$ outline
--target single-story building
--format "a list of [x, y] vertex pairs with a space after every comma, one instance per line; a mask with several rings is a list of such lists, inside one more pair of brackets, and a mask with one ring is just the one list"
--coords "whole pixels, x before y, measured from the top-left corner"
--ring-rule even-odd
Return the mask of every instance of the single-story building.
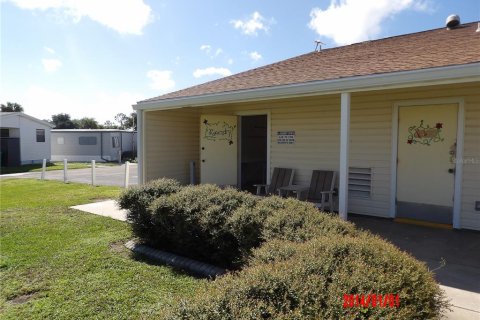
[[128, 152], [135, 156], [136, 154], [136, 146], [137, 140], [135, 131], [112, 129], [54, 129], [52, 132], [52, 140], [51, 147], [52, 161], [61, 161], [65, 159], [78, 162], [87, 162], [94, 160], [99, 162], [118, 161], [121, 156]]
[[450, 225], [454, 228], [480, 229], [480, 34], [475, 23], [466, 23], [450, 29], [443, 28], [317, 51], [171, 93], [138, 102], [134, 107], [137, 112], [139, 175], [140, 183], [162, 177], [172, 177], [186, 184], [190, 181], [190, 161], [198, 163], [196, 175], [199, 182], [247, 187], [244, 179], [256, 175], [259, 182], [268, 181], [275, 166], [295, 169], [293, 184], [309, 185], [312, 170], [335, 170], [338, 174], [338, 213], [344, 219], [351, 213], [381, 217], [415, 219]]
[[33, 117], [21, 112], [0, 112], [1, 165], [2, 166], [15, 166], [36, 163], [40, 163], [45, 159], [50, 160], [51, 156], [50, 147], [50, 132], [53, 126], [49, 123]]

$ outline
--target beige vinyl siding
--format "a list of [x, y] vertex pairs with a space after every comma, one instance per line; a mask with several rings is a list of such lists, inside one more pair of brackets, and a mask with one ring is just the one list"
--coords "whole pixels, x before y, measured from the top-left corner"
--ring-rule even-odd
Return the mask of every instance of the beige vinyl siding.
[[[270, 114], [271, 131], [270, 152], [270, 169], [277, 167], [291, 167], [295, 169], [294, 184], [308, 184], [313, 169], [338, 170], [339, 161], [340, 123], [340, 95], [327, 95], [232, 104], [198, 108], [197, 114], [188, 109], [148, 112], [146, 118], [146, 164], [147, 179], [166, 175], [182, 177], [183, 183], [188, 175], [188, 160], [198, 159], [199, 139], [198, 135], [200, 114], [218, 114], [233, 115], [250, 111]], [[465, 159], [473, 159], [474, 163], [465, 163], [463, 179], [462, 200], [461, 227], [480, 230], [480, 213], [474, 211], [474, 201], [480, 201], [480, 91], [480, 83], [444, 85], [355, 93], [351, 97], [350, 167], [359, 167], [372, 168], [372, 197], [364, 199], [349, 197], [349, 212], [388, 217], [390, 211], [391, 139], [393, 106], [395, 102], [406, 100], [439, 99], [444, 98], [463, 98], [465, 102]], [[296, 142], [292, 145], [281, 145], [276, 142], [278, 131], [296, 131]], [[177, 131], [183, 132], [183, 138], [172, 143], [167, 136], [174, 136]], [[180, 126], [170, 124], [168, 120], [180, 122]], [[160, 141], [165, 141], [169, 146], [160, 147]], [[186, 165], [179, 165], [175, 159], [181, 159]], [[169, 170], [162, 168], [162, 161]], [[170, 155], [161, 155], [170, 151]], [[157, 116], [164, 112], [164, 117]], [[151, 113], [156, 115], [149, 119]], [[183, 152], [176, 151], [179, 147]]]
[[460, 220], [461, 226], [464, 228], [480, 230], [480, 211], [475, 211], [475, 201], [480, 201], [480, 85], [478, 85], [474, 91], [464, 93], [465, 101], [465, 127], [463, 173], [462, 204], [462, 212]]
[[153, 111], [145, 113], [145, 163], [145, 177], [146, 181], [158, 178], [165, 177], [174, 178], [184, 184], [189, 183], [189, 162], [194, 159], [198, 165], [199, 155], [199, 121], [197, 109], [181, 109], [179, 110]]
[[349, 166], [357, 168], [371, 168], [371, 195], [367, 198], [363, 198], [351, 196], [349, 199], [349, 212], [384, 217], [388, 216], [390, 209], [390, 181], [391, 159], [390, 155], [391, 139], [392, 106], [391, 102], [386, 102], [372, 103], [369, 96], [361, 95], [357, 95], [353, 94], [351, 98], [350, 139]]

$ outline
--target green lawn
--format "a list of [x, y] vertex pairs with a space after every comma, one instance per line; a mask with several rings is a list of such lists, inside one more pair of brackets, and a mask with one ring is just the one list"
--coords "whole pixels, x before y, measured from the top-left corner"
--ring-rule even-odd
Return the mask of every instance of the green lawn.
[[193, 294], [202, 281], [176, 272], [167, 267], [157, 266], [134, 258], [122, 244], [132, 237], [127, 223], [80, 212], [67, 207], [117, 196], [121, 189], [114, 187], [94, 187], [78, 184], [65, 184], [55, 181], [42, 181], [26, 179], [0, 179], [0, 208], [1, 212], [0, 235], [0, 318], [5, 319], [129, 319], [154, 317], [161, 306], [170, 300]]
[[[28, 164], [30, 165], [25, 165], [13, 167], [0, 167], [0, 174], [20, 173], [25, 172], [40, 172], [42, 169], [42, 164]], [[91, 168], [91, 163], [79, 162], [68, 162], [68, 169], [78, 169]], [[56, 170], [63, 170], [64, 167], [63, 162], [48, 162], [46, 169], [47, 171]], [[119, 163], [96, 163], [96, 167], [107, 166], [117, 166]]]

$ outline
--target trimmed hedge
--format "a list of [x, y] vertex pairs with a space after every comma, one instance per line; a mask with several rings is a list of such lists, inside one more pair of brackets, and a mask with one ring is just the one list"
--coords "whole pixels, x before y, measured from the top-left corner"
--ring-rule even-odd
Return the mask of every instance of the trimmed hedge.
[[[248, 267], [234, 274], [227, 275], [208, 284], [192, 299], [183, 301], [164, 310], [163, 318], [168, 319], [366, 319], [438, 319], [447, 306], [445, 297], [425, 265], [388, 243], [375, 236], [365, 233], [354, 236], [341, 236], [334, 239], [323, 236], [301, 243], [282, 240], [271, 240], [255, 251]], [[344, 294], [398, 294], [400, 298], [399, 307], [363, 307], [343, 308]]]
[[[162, 318], [171, 319], [363, 319], [369, 318], [438, 319], [447, 306], [445, 297], [424, 264], [379, 238], [366, 232], [357, 230], [353, 225], [335, 216], [320, 212], [310, 203], [276, 197], [260, 198], [244, 192], [207, 185], [181, 187], [175, 180], [161, 179], [139, 187], [131, 188], [123, 192], [119, 200], [121, 208], [129, 210], [128, 219], [131, 223], [134, 234], [145, 242], [158, 248], [222, 266], [240, 270], [208, 283], [195, 297], [163, 310]], [[344, 294], [399, 294], [400, 300], [399, 308], [355, 306], [351, 308], [343, 308]]]
[[128, 210], [127, 217], [127, 221], [131, 223], [133, 233], [141, 239], [145, 240], [155, 236], [154, 226], [152, 222], [152, 215], [149, 209], [152, 202], [159, 197], [178, 192], [181, 188], [179, 182], [173, 179], [164, 179], [153, 180], [143, 185], [130, 187], [122, 192], [117, 200], [120, 208]]
[[242, 251], [239, 243], [231, 231], [227, 222], [229, 218], [235, 210], [241, 207], [253, 207], [258, 199], [251, 194], [230, 189], [223, 190], [213, 185], [201, 185], [199, 186], [187, 186], [178, 192], [167, 197], [161, 197], [155, 200], [151, 206], [153, 226], [156, 236], [147, 240], [151, 245], [195, 259], [227, 267], [232, 267], [238, 264], [242, 257]]
[[248, 260], [252, 249], [271, 239], [283, 239], [295, 241], [305, 241], [319, 235], [338, 235], [353, 234], [357, 232], [352, 224], [343, 221], [337, 217], [321, 213], [310, 203], [276, 197], [260, 198], [245, 192], [240, 192], [234, 189], [223, 189], [213, 185], [205, 185], [181, 187], [173, 180], [161, 179], [136, 188], [126, 190], [120, 197], [120, 207], [129, 210], [127, 218], [131, 223], [134, 234], [146, 243], [157, 248], [228, 268], [239, 268]]

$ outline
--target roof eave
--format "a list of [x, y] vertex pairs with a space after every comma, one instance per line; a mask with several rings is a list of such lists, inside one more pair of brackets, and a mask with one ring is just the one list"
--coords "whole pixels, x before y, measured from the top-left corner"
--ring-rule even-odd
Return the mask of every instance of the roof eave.
[[5, 115], [2, 116], [5, 117], [12, 117], [14, 116], [23, 117], [37, 123], [39, 123], [45, 126], [52, 128], [56, 127], [50, 123], [40, 119], [34, 117], [26, 114], [22, 112], [9, 112], [9, 114]]
[[148, 111], [221, 104], [274, 99], [300, 96], [333, 94], [343, 92], [353, 92], [399, 88], [432, 85], [480, 81], [480, 62], [467, 64], [415, 70], [344, 78], [331, 80], [316, 81], [303, 83], [236, 91], [209, 94], [161, 100], [139, 102], [133, 106], [133, 110], [143, 110]]

